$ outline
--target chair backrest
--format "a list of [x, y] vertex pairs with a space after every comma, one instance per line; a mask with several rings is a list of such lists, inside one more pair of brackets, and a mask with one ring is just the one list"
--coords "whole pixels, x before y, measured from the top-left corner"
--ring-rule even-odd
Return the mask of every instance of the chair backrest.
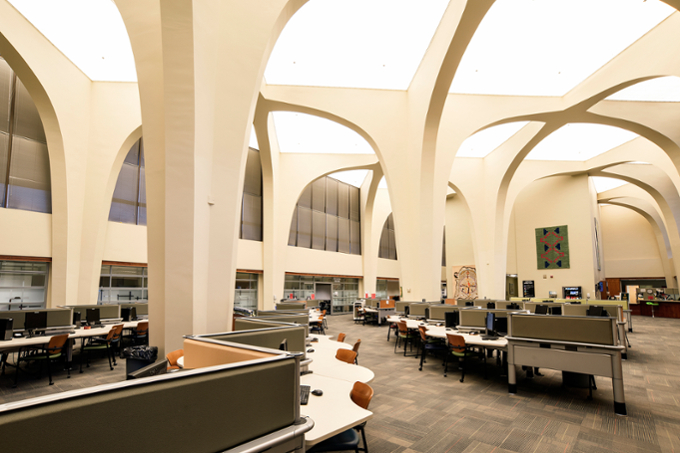
[[339, 333], [337, 337], [337, 341], [340, 342], [344, 342], [346, 335], [345, 333]]
[[117, 324], [119, 325], [115, 325], [111, 328], [111, 332], [113, 332], [113, 336], [112, 336], [111, 340], [116, 342], [120, 340], [124, 326], [123, 324]]
[[374, 391], [371, 386], [363, 382], [357, 381], [354, 385], [350, 393], [350, 397], [354, 403], [363, 408], [367, 410], [374, 393]]
[[136, 329], [135, 330], [135, 335], [138, 337], [142, 337], [147, 335], [148, 333], [148, 322], [139, 322]]
[[322, 310], [321, 318], [322, 317], [324, 317], [326, 315], [327, 311], [328, 310], [323, 309], [325, 310]]
[[408, 333], [408, 329], [406, 321], [401, 320], [397, 322], [397, 323], [399, 331], [402, 334], [406, 334]]
[[455, 352], [465, 352], [466, 346], [465, 341], [463, 336], [454, 334], [447, 333], [447, 339], [451, 349]]
[[358, 339], [355, 343], [352, 350], [358, 355], [358, 351], [361, 343], [361, 339]]
[[423, 342], [427, 342], [427, 337], [426, 333], [427, 329], [426, 326], [419, 326], [419, 331], [421, 338], [421, 339]]
[[336, 358], [339, 360], [346, 362], [350, 364], [354, 364], [356, 359], [357, 353], [352, 350], [343, 349], [339, 349], [336, 354]]
[[62, 350], [69, 336], [68, 334], [58, 335], [52, 336], [48, 344], [47, 348], [47, 352], [49, 355], [58, 354], [62, 353]]
[[177, 361], [180, 357], [184, 356], [184, 350], [182, 349], [178, 349], [167, 354], [166, 357], [168, 361], [171, 366], [177, 366]]

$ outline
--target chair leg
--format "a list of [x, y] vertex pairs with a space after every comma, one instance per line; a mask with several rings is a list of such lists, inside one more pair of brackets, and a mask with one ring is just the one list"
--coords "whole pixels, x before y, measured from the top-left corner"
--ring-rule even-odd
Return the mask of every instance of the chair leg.
[[467, 351], [466, 351], [463, 356], [462, 359], [462, 364], [461, 377], [460, 381], [461, 383], [464, 382], [465, 371], [466, 365], [466, 361]]
[[400, 337], [398, 333], [397, 334], [395, 342], [394, 353], [398, 352], [397, 351], [398, 346], [400, 341]]
[[106, 350], [107, 356], [109, 363], [111, 372], [112, 370], [113, 372], [113, 368], [111, 358], [110, 348], [108, 342], [106, 345]]
[[20, 371], [21, 354], [20, 351], [17, 357], [16, 369], [15, 374], [13, 388], [16, 388], [18, 384], [19, 373]]
[[426, 351], [425, 350], [425, 344], [423, 344], [423, 348], [421, 350], [420, 364], [419, 371], [422, 371], [422, 369], [424, 361]]
[[49, 384], [50, 386], [54, 384], [53, 383], [51, 371], [51, 360], [48, 355], [45, 361], [47, 362], [48, 374], [49, 380]]
[[364, 427], [363, 426], [359, 428], [362, 436], [363, 444], [364, 448], [361, 450], [364, 451], [366, 453], [368, 453], [368, 449], [367, 444]]

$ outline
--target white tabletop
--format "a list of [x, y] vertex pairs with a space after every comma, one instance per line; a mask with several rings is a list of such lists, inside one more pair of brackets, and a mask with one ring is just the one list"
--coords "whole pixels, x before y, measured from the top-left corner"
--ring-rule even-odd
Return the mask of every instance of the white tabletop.
[[315, 352], [307, 352], [307, 358], [312, 360], [308, 368], [314, 372], [312, 373], [352, 382], [360, 381], [366, 383], [370, 382], [374, 379], [375, 375], [370, 369], [359, 365], [351, 364], [338, 360], [335, 356], [339, 349], [352, 349], [352, 345], [331, 340], [329, 336], [319, 335], [309, 335], [313, 338], [317, 338], [319, 341], [311, 343], [311, 348]]
[[372, 418], [372, 412], [364, 409], [354, 403], [349, 396], [355, 382], [352, 382], [321, 375], [316, 373], [300, 376], [301, 384], [310, 385], [312, 390], [320, 389], [324, 392], [322, 396], [309, 395], [309, 400], [307, 405], [300, 406], [301, 414], [309, 416], [315, 423], [314, 428], [305, 434], [305, 440], [308, 447]]
[[[507, 349], [507, 341], [505, 338], [501, 337], [496, 340], [483, 340], [480, 335], [471, 335], [465, 331], [459, 331], [452, 329], [448, 329], [442, 325], [441, 326], [433, 325], [428, 325], [422, 321], [421, 321], [393, 316], [388, 318], [388, 322], [396, 322], [401, 320], [405, 320], [409, 329], [418, 329], [420, 325], [424, 325], [428, 328], [426, 334], [431, 337], [445, 339], [447, 333], [451, 333], [463, 336], [466, 344], [496, 349]], [[480, 327], [480, 331], [485, 330]]]

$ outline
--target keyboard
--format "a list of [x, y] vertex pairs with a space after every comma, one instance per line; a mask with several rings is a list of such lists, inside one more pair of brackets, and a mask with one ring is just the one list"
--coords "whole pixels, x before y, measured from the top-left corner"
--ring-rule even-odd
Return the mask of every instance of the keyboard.
[[496, 336], [483, 335], [480, 335], [480, 338], [483, 340], [496, 340], [500, 338]]
[[311, 387], [310, 385], [300, 385], [300, 404], [303, 405], [307, 405], [308, 403]]
[[64, 331], [50, 331], [46, 333], [46, 335], [53, 336], [67, 334], [73, 334], [77, 333], [73, 330], [66, 330]]

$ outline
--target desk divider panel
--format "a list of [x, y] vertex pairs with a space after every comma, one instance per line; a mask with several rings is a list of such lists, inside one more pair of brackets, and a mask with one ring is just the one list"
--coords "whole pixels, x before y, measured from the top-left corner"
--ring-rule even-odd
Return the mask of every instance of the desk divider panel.
[[269, 348], [272, 349], [278, 349], [282, 341], [286, 338], [288, 351], [305, 354], [306, 348], [306, 340], [305, 327], [288, 323], [268, 322], [246, 318], [237, 318], [234, 323], [234, 331], [227, 333], [215, 335], [206, 335], [202, 337], [231, 342]]
[[379, 308], [384, 309], [390, 308], [394, 308], [396, 307], [395, 302], [394, 300], [390, 299], [386, 300], [381, 300], [380, 299]]
[[562, 307], [563, 315], [572, 316], [586, 316], [588, 311], [589, 307], [588, 305], [576, 304], [566, 304]]
[[308, 316], [310, 309], [289, 309], [285, 310], [281, 310], [257, 310], [257, 316], [267, 317], [274, 316], [288, 316], [292, 315], [294, 316], [299, 315], [303, 315]]
[[365, 303], [365, 307], [373, 308], [377, 308], [379, 300], [377, 299], [366, 299]]
[[148, 316], [149, 312], [148, 307], [148, 303], [121, 303], [119, 304], [121, 308], [136, 308], [136, 312], [138, 316]]
[[275, 305], [276, 310], [298, 309], [303, 309], [307, 308], [306, 304], [303, 300], [298, 302], [285, 302], [279, 303]]
[[525, 302], [524, 305], [524, 309], [529, 310], [530, 313], [535, 313], [536, 307], [536, 306], [541, 305], [545, 305], [549, 307], [562, 307], [563, 311], [566, 304], [562, 303], [548, 302]]
[[436, 320], [445, 320], [445, 312], [451, 312], [456, 311], [460, 309], [460, 307], [445, 304], [441, 304], [437, 306], [429, 306], [429, 319]]
[[251, 319], [259, 319], [265, 321], [283, 322], [286, 323], [298, 324], [305, 327], [305, 336], [309, 336], [309, 316], [306, 314], [303, 315], [297, 315], [275, 316], [259, 316], [248, 318]]
[[395, 304], [395, 311], [399, 313], [404, 313], [404, 308], [415, 302], [401, 301], [396, 301]]
[[519, 338], [540, 339], [581, 343], [588, 343], [606, 345], [616, 345], [615, 336], [616, 329], [615, 318], [595, 317], [548, 316], [525, 314], [511, 314], [509, 322], [509, 336]]
[[627, 300], [594, 300], [592, 299], [587, 302], [590, 305], [613, 306], [622, 306], [624, 311], [629, 309]]
[[86, 310], [93, 308], [99, 309], [100, 313], [100, 320], [121, 318], [121, 310], [120, 312], [121, 305], [117, 304], [105, 304], [101, 305], [92, 304], [88, 305], [68, 305], [64, 308], [68, 308], [81, 312], [81, 317], [84, 322], [86, 315]]
[[306, 308], [318, 308], [320, 305], [320, 301], [316, 299], [312, 300], [310, 300], [306, 301]]
[[460, 317], [460, 326], [464, 327], [485, 328], [486, 326], [486, 317], [488, 312], [493, 312], [496, 318], [507, 318], [510, 313], [517, 313], [517, 309], [512, 310], [504, 309], [484, 309], [467, 307], [459, 309]]
[[409, 309], [409, 316], [424, 317], [426, 316], [426, 310], [430, 305], [426, 303], [412, 303], [408, 305]]
[[47, 312], [47, 328], [53, 327], [72, 326], [72, 310], [68, 308], [48, 308], [46, 309], [20, 310], [12, 311], [6, 311], [0, 312], [0, 318], [6, 319], [11, 318], [13, 319], [13, 330], [24, 330], [25, 317], [25, 313], [30, 312]]
[[[293, 425], [298, 417], [299, 367], [295, 355], [284, 354], [255, 362], [180, 372], [61, 393], [50, 397], [23, 401], [0, 406], [0, 434], [4, 451], [29, 451], [34, 452], [67, 451], [71, 453], [116, 453], [128, 449], [141, 452], [160, 451], [183, 453], [211, 453], [224, 451]], [[127, 440], [128, 447], [104, 434], [107, 428], [127, 426], [138, 433]], [[64, 427], [64, 421], [77, 429], [77, 437], [65, 435], [57, 427]], [[57, 429], [53, 434], [49, 427]]]

